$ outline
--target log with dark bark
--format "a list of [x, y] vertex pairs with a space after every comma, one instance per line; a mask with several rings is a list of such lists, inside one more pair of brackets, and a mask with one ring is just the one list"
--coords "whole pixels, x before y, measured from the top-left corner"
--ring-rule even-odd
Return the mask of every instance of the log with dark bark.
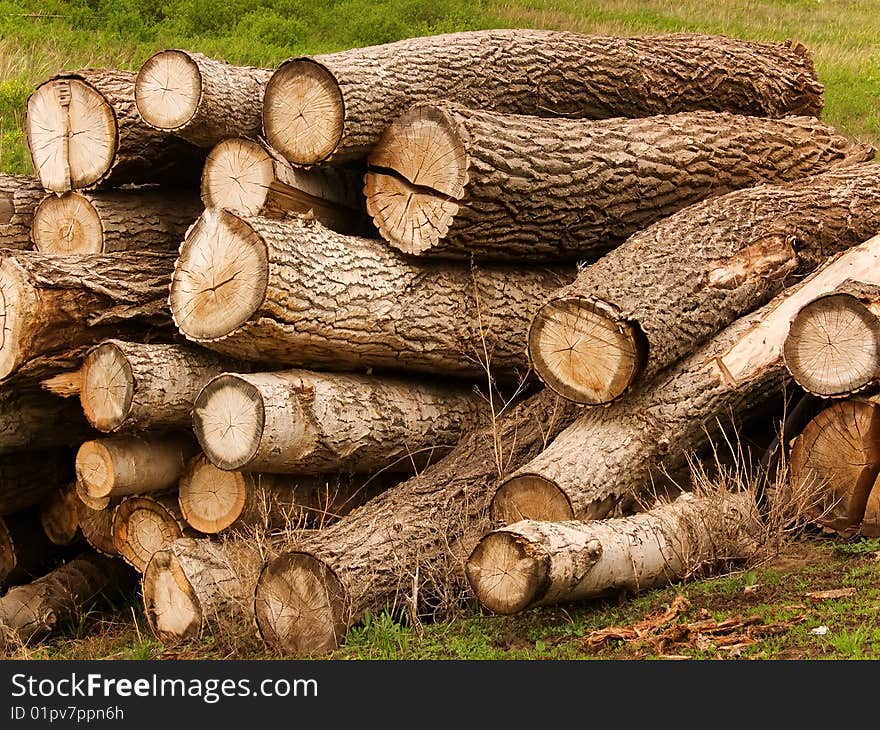
[[186, 534], [194, 534], [188, 528], [180, 510], [176, 493], [158, 496], [131, 496], [122, 500], [114, 511], [112, 526], [113, 542], [118, 553], [125, 561], [139, 572], [143, 572], [152, 556]]
[[0, 589], [10, 585], [28, 582], [48, 571], [62, 559], [64, 553], [60, 547], [50, 541], [42, 528], [38, 509], [29, 509], [0, 518]]
[[122, 251], [141, 252], [176, 252], [187, 230], [203, 209], [199, 199], [189, 191], [148, 188], [107, 191], [90, 193], [71, 191], [58, 195], [51, 194], [44, 198], [34, 213], [32, 236], [35, 249], [43, 253], [60, 254], [104, 254]]
[[114, 513], [117, 503], [107, 500], [107, 506], [99, 509], [94, 509], [81, 501], [78, 507], [80, 527], [83, 536], [89, 545], [103, 555], [114, 557], [119, 555], [113, 540], [112, 526]]
[[71, 446], [79, 443], [94, 433], [85, 420], [77, 403], [56, 396], [43, 390], [5, 387], [0, 392], [0, 455], [15, 451], [40, 449], [59, 446]]
[[259, 361], [338, 370], [373, 366], [485, 378], [487, 355], [493, 374], [503, 378], [525, 370], [524, 337], [535, 303], [548, 296], [557, 282], [572, 281], [574, 268], [555, 269], [498, 267], [472, 270], [467, 264], [411, 262], [379, 241], [342, 236], [316, 223], [297, 219], [282, 221], [240, 217], [228, 212], [208, 209], [188, 234], [174, 271], [170, 299], [172, 314], [182, 334], [203, 346], [229, 355]]
[[799, 183], [783, 186], [760, 186], [728, 194], [694, 205], [630, 237], [624, 244], [580, 272], [576, 281], [539, 308], [531, 325], [528, 342], [532, 365], [545, 383], [565, 397], [583, 403], [606, 403], [618, 397], [639, 377], [647, 378], [689, 353], [731, 321], [765, 303], [789, 283], [813, 270], [830, 254], [847, 248], [880, 232], [880, 165], [860, 164], [807, 178]]
[[414, 38], [388, 44], [316, 56], [291, 59], [281, 65], [267, 84], [263, 109], [263, 128], [271, 144], [293, 163], [307, 164], [365, 156], [376, 143], [387, 125], [415, 102], [451, 98], [473, 108], [548, 117], [608, 118], [613, 117], [640, 117], [691, 110], [725, 111], [775, 117], [797, 114], [818, 115], [823, 106], [822, 91], [804, 47], [799, 44], [761, 44], [723, 37], [686, 34], [628, 38], [593, 36], [541, 30], [491, 30]]
[[27, 138], [35, 171], [45, 189], [54, 192], [99, 187], [114, 187], [127, 183], [167, 182], [184, 184], [198, 172], [205, 154], [188, 143], [167, 133], [150, 128], [138, 114], [135, 104], [135, 73], [111, 69], [84, 69], [57, 75], [40, 84], [28, 99], [26, 124]]
[[137, 75], [134, 92], [137, 109], [144, 121], [154, 128], [173, 133], [200, 147], [210, 147], [227, 138], [260, 135], [262, 128], [262, 107], [265, 88], [273, 70], [251, 67], [236, 66], [195, 52], [180, 50], [164, 50], [153, 55], [142, 65]]
[[34, 211], [45, 195], [45, 191], [37, 178], [27, 175], [16, 175], [0, 173], [0, 248], [17, 249], [29, 249], [31, 245], [30, 235]]
[[69, 449], [58, 448], [49, 450], [19, 451], [4, 455], [0, 460], [0, 515], [7, 515], [38, 504], [47, 496], [59, 487], [70, 482], [73, 477], [73, 456]]
[[53, 491], [40, 504], [39, 512], [41, 525], [49, 541], [56, 545], [66, 546], [75, 542], [82, 535], [79, 528], [80, 510], [79, 506], [80, 502], [74, 482]]
[[763, 182], [788, 183], [835, 167], [871, 160], [874, 151], [870, 146], [856, 144], [813, 117], [791, 117], [781, 120], [706, 112], [692, 112], [641, 119], [584, 120], [546, 119], [473, 110], [445, 102], [417, 105], [389, 126], [370, 156], [365, 183], [368, 210], [383, 237], [404, 253], [429, 256], [488, 259], [594, 259], [623, 242], [628, 236], [698, 201]]

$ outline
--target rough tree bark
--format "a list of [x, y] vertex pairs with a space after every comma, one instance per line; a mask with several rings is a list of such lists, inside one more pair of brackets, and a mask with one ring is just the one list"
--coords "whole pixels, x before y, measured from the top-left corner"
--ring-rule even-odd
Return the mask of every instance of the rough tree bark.
[[5, 388], [0, 391], [0, 455], [16, 451], [40, 449], [59, 446], [71, 446], [77, 444], [94, 433], [84, 419], [79, 405], [41, 390], [18, 388]]
[[63, 552], [58, 546], [50, 542], [42, 528], [38, 510], [29, 509], [0, 518], [0, 594], [6, 586], [30, 581], [48, 571], [61, 559]]
[[32, 245], [30, 235], [34, 211], [45, 196], [45, 191], [39, 181], [34, 177], [26, 175], [16, 175], [0, 173], [0, 248], [28, 250]]
[[817, 80], [805, 48], [799, 44], [761, 44], [722, 37], [687, 34], [629, 38], [602, 37], [541, 30], [492, 30], [413, 38], [394, 43], [285, 61], [267, 84], [263, 109], [263, 127], [271, 145], [295, 164], [309, 164], [365, 156], [376, 143], [387, 125], [415, 102], [450, 98], [475, 108], [537, 116], [594, 118], [639, 117], [699, 109], [778, 117], [795, 114], [818, 115], [822, 107], [822, 86]]
[[113, 541], [117, 552], [125, 561], [139, 572], [143, 572], [152, 556], [186, 534], [194, 534], [189, 529], [178, 505], [177, 493], [158, 496], [133, 496], [123, 499], [114, 511], [112, 526]]
[[854, 143], [813, 117], [791, 117], [781, 120], [704, 112], [599, 121], [543, 119], [473, 110], [445, 102], [417, 105], [389, 126], [370, 156], [365, 183], [368, 210], [384, 239], [407, 254], [483, 259], [594, 259], [622, 243], [628, 236], [698, 201], [764, 182], [789, 182], [839, 166], [871, 160], [874, 149]]
[[40, 503], [40, 520], [43, 530], [50, 542], [56, 545], [66, 546], [74, 543], [81, 534], [79, 527], [79, 499], [74, 482], [53, 491]]
[[4, 455], [0, 461], [0, 516], [7, 515], [35, 505], [57, 488], [71, 481], [73, 476], [73, 457], [67, 449], [59, 448], [50, 450], [20, 451]]

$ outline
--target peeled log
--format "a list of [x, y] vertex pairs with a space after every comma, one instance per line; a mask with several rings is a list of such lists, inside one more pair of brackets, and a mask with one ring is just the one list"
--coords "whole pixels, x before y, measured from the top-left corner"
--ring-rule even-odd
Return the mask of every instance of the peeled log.
[[170, 300], [172, 316], [185, 337], [218, 352], [257, 361], [340, 370], [375, 366], [473, 377], [486, 376], [485, 355], [490, 352], [492, 375], [505, 378], [525, 368], [524, 337], [534, 306], [562, 282], [573, 279], [574, 269], [511, 268], [472, 269], [465, 263], [416, 263], [389, 249], [383, 242], [339, 235], [318, 224], [298, 219], [283, 221], [240, 217], [228, 212], [208, 209], [191, 229], [181, 249], [172, 280]]
[[150, 57], [139, 70], [135, 83], [135, 98], [139, 114], [150, 127], [173, 133], [200, 147], [210, 147], [229, 137], [258, 136], [262, 130], [262, 108], [265, 86], [273, 72], [268, 69], [237, 66], [195, 52], [180, 50], [163, 50]]
[[719, 444], [737, 430], [732, 423], [756, 413], [772, 394], [780, 394], [787, 377], [782, 352], [791, 321], [805, 304], [851, 280], [880, 284], [880, 235], [831, 258], [825, 266], [797, 285], [790, 287], [762, 308], [731, 325], [685, 359], [651, 379], [642, 382], [608, 408], [588, 409], [538, 456], [516, 472], [498, 489], [491, 506], [493, 524], [501, 526], [527, 519], [553, 521], [605, 518], [615, 506], [651, 489], [652, 481], [687, 467], [687, 456], [712, 442]]
[[189, 531], [178, 504], [177, 493], [157, 497], [141, 496], [133, 496], [123, 499], [114, 511], [112, 526], [113, 541], [117, 551], [124, 560], [142, 574], [153, 554], [166, 547]]
[[743, 493], [710, 497], [685, 494], [671, 503], [658, 506], [635, 516], [589, 522], [540, 522], [525, 520], [493, 532], [483, 538], [467, 561], [466, 571], [469, 583], [482, 606], [497, 614], [514, 614], [531, 607], [615, 595], [622, 590], [633, 593], [668, 584], [719, 563], [725, 565], [754, 557], [758, 550], [762, 522], [752, 494]]
[[45, 195], [45, 191], [39, 181], [34, 177], [26, 175], [16, 175], [0, 173], [0, 248], [15, 249], [29, 249], [31, 245], [30, 235], [34, 211]]
[[112, 527], [114, 512], [116, 504], [98, 509], [94, 509], [81, 502], [79, 508], [80, 528], [87, 543], [93, 548], [104, 555], [113, 557], [119, 555], [114, 543]]
[[700, 109], [776, 117], [798, 114], [818, 116], [823, 105], [822, 90], [805, 49], [799, 44], [763, 44], [716, 36], [684, 34], [627, 38], [594, 36], [539, 30], [490, 30], [413, 38], [389, 44], [288, 60], [277, 69], [266, 87], [263, 110], [263, 127], [270, 144], [293, 163], [306, 165], [365, 156], [378, 141], [386, 126], [414, 103], [449, 98], [473, 108], [543, 117], [576, 117], [585, 118], [640, 117]]
[[74, 482], [63, 487], [58, 488], [42, 501], [40, 508], [40, 522], [44, 532], [51, 543], [62, 546], [69, 545], [75, 542], [80, 534], [79, 524], [80, 512], [80, 502]]
[[111, 69], [84, 69], [57, 75], [40, 84], [28, 100], [26, 127], [28, 143], [36, 173], [45, 189], [54, 192], [99, 187], [115, 187], [127, 183], [168, 182], [184, 185], [200, 167], [203, 155], [197, 148], [167, 133], [151, 129], [139, 115], [135, 106], [135, 73]]
[[0, 390], [0, 455], [16, 451], [40, 449], [59, 446], [71, 446], [79, 443], [93, 433], [83, 416], [78, 404], [40, 390], [8, 387]]
[[794, 117], [778, 120], [703, 111], [639, 119], [586, 120], [540, 119], [473, 110], [447, 103], [417, 105], [391, 124], [370, 156], [365, 183], [367, 207], [383, 237], [407, 254], [484, 259], [594, 259], [622, 243], [628, 236], [698, 201], [764, 182], [791, 182], [839, 166], [871, 160], [874, 151], [870, 146], [855, 144], [815, 118]]
[[34, 252], [22, 252], [0, 258], [0, 317], [4, 324], [5, 334], [0, 345], [0, 380], [20, 370], [23, 376], [42, 378], [56, 373], [55, 368], [68, 369], [82, 357], [86, 348], [104, 339], [123, 333], [129, 338], [168, 330], [167, 295], [174, 256], [131, 252], [108, 255], [86, 255], [78, 257], [62, 257]]
[[18, 513], [0, 518], [0, 588], [33, 580], [52, 568], [59, 561], [62, 554], [58, 546], [50, 542], [41, 526], [38, 510], [29, 509]]
[[72, 477], [73, 458], [68, 450], [60, 449], [29, 451], [19, 451], [4, 455], [0, 460], [0, 516], [7, 515], [38, 504], [55, 489], [70, 481]]
[[581, 271], [573, 284], [562, 289], [534, 315], [527, 344], [534, 370], [548, 386], [577, 403], [602, 404], [619, 397], [638, 378], [648, 378], [691, 352], [726, 325], [768, 301], [790, 283], [815, 269], [827, 256], [865, 240], [880, 231], [880, 165], [862, 164], [825, 173], [788, 186], [762, 186], [730, 193], [690, 207], [630, 237], [624, 244]]
[[147, 189], [127, 189], [92, 193], [71, 191], [58, 195], [51, 194], [43, 199], [34, 213], [32, 237], [36, 251], [53, 254], [104, 254], [126, 251], [135, 253], [176, 251], [187, 230], [203, 209], [199, 199], [188, 191]]

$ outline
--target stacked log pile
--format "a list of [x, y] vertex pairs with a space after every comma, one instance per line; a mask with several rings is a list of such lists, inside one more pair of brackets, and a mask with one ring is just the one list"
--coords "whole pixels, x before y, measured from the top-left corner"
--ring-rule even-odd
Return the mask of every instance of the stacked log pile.
[[[612, 38], [546, 31], [505, 30], [451, 34], [286, 61], [277, 69], [239, 67], [184, 49], [160, 50], [137, 72], [95, 68], [61, 73], [38, 86], [28, 102], [27, 130], [36, 176], [0, 175], [0, 587], [0, 641], [9, 651], [62, 627], [138, 575], [147, 622], [163, 642], [250, 629], [283, 655], [331, 651], [366, 613], [394, 606], [438, 617], [470, 595], [499, 614], [682, 579], [722, 558], [748, 559], [761, 549], [762, 508], [749, 491], [719, 495], [689, 494], [688, 465], [729, 427], [762, 418], [772, 431], [783, 387], [792, 382], [834, 402], [804, 428], [791, 449], [792, 485], [813, 485], [821, 495], [806, 517], [841, 535], [880, 533], [880, 402], [871, 395], [880, 373], [880, 167], [869, 163], [875, 152], [820, 122], [823, 92], [805, 48], [695, 35]], [[673, 476], [676, 499], [644, 511], [644, 495]]]

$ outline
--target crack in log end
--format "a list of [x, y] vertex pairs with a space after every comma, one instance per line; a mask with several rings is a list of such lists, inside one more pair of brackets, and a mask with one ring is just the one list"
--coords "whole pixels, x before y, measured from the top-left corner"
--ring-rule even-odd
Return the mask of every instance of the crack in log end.
[[782, 280], [797, 268], [798, 259], [795, 247], [796, 237], [776, 233], [763, 238], [726, 259], [711, 262], [707, 277], [708, 287], [723, 289], [735, 289], [754, 279]]
[[10, 191], [4, 194], [0, 194], [0, 224], [10, 224], [15, 213], [14, 197], [14, 193]]
[[193, 118], [200, 104], [202, 96], [202, 80], [200, 71], [196, 63], [184, 52], [176, 50], [164, 50], [154, 55], [145, 62], [139, 71], [134, 84], [135, 101], [138, 112], [145, 122], [152, 127], [163, 130], [174, 131], [187, 125]]
[[202, 627], [202, 609], [197, 596], [176, 556], [169, 551], [163, 550], [155, 553], [145, 568], [142, 582], [144, 607], [148, 622], [155, 635], [162, 641], [168, 643], [176, 643], [195, 639], [200, 635]]
[[573, 508], [566, 494], [551, 480], [535, 474], [523, 474], [509, 479], [500, 486], [493, 497], [490, 507], [490, 516], [493, 526], [502, 527], [527, 519], [553, 521], [563, 521], [575, 518]]

